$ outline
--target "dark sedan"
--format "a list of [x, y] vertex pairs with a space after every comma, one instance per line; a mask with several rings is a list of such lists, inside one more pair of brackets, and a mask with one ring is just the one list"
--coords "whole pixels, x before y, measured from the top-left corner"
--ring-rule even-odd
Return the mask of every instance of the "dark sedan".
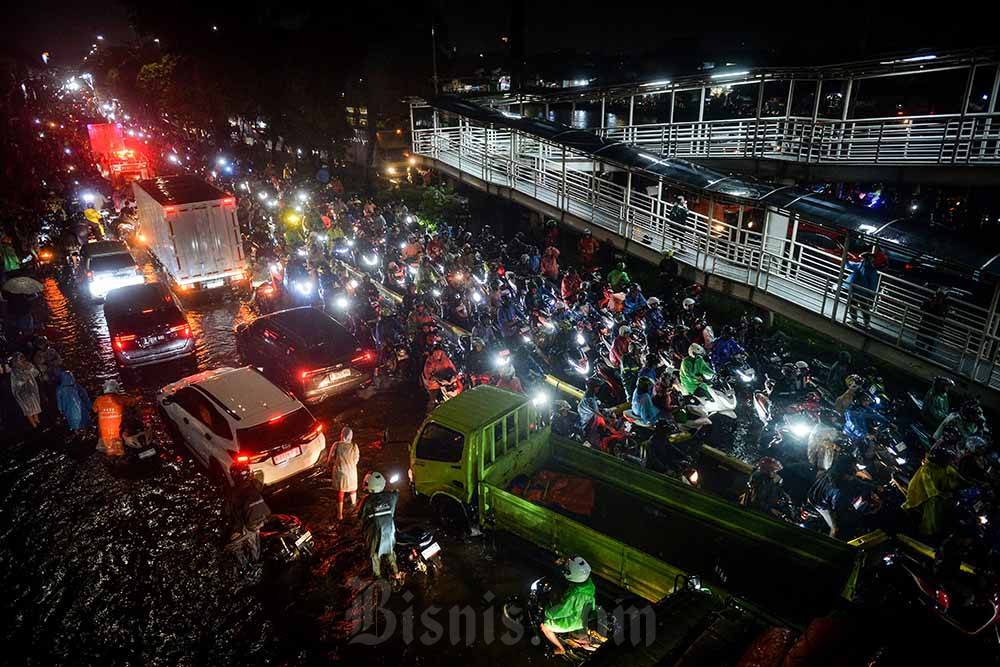
[[132, 285], [111, 290], [106, 296], [104, 310], [115, 360], [124, 367], [137, 367], [190, 357], [196, 352], [191, 329], [183, 313], [164, 284], [157, 282]]
[[374, 350], [361, 344], [347, 329], [320, 310], [310, 307], [300, 307], [276, 312], [260, 317], [248, 324], [238, 325], [236, 332], [238, 349], [246, 362], [257, 367], [272, 381], [287, 388], [307, 403], [316, 403], [333, 396], [348, 393], [365, 387], [371, 382], [376, 359]]

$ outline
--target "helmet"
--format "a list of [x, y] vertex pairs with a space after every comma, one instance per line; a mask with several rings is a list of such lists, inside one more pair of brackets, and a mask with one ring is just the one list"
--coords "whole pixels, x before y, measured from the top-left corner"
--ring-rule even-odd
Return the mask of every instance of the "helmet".
[[960, 415], [961, 419], [968, 422], [977, 421], [981, 418], [981, 409], [979, 405], [976, 401], [967, 401], [960, 407]]
[[119, 381], [115, 379], [108, 379], [104, 384], [103, 389], [103, 393], [107, 394], [118, 393], [123, 393], [123, 388]]
[[571, 408], [570, 404], [564, 400], [558, 400], [553, 404], [558, 412], [569, 411]]
[[648, 391], [652, 388], [653, 382], [648, 376], [640, 377], [637, 383], [637, 387], [640, 391], [644, 393]]
[[688, 297], [690, 298], [685, 298], [682, 302], [682, 306], [684, 310], [690, 310], [694, 307], [695, 303], [695, 299]]
[[238, 464], [230, 467], [230, 475], [234, 484], [240, 481], [251, 481], [253, 478], [253, 472], [247, 464]]
[[626, 267], [625, 263], [624, 262], [620, 262], [616, 264], [615, 268], [620, 271], [624, 271]]
[[797, 371], [802, 372], [808, 372], [809, 368], [808, 363], [802, 360], [798, 360], [794, 365]]
[[485, 341], [480, 337], [473, 337], [471, 342], [473, 347], [485, 347]]
[[627, 325], [621, 325], [618, 330], [618, 334], [622, 336], [626, 336], [630, 334], [631, 332], [631, 328]]
[[727, 325], [722, 328], [721, 333], [721, 338], [733, 338], [736, 332], [734, 327], [731, 325]]
[[845, 384], [847, 387], [851, 387], [862, 382], [862, 378], [856, 374], [850, 374], [845, 379]]
[[364, 481], [365, 491], [372, 493], [379, 493], [385, 490], [386, 484], [386, 479], [379, 471], [373, 471], [366, 476]]
[[660, 306], [661, 300], [657, 297], [652, 297], [647, 300], [647, 306], [651, 308], [655, 308]]
[[939, 444], [932, 447], [927, 454], [927, 459], [934, 464], [941, 466], [946, 466], [951, 464], [954, 459], [954, 453], [949, 447]]
[[590, 577], [591, 571], [591, 567], [587, 561], [578, 555], [566, 561], [563, 567], [563, 574], [566, 579], [573, 583], [583, 583]]
[[757, 470], [773, 473], [777, 473], [783, 469], [783, 466], [780, 461], [772, 457], [764, 457], [757, 462], [756, 466]]
[[936, 393], [942, 393], [955, 386], [955, 382], [949, 378], [942, 376], [938, 376], [933, 379], [933, 386]]
[[587, 228], [584, 232], [584, 236], [586, 237], [590, 237], [593, 235], [592, 230], [588, 229]]
[[688, 356], [693, 357], [704, 356], [706, 352], [705, 348], [697, 343], [692, 343], [688, 349]]
[[757, 327], [763, 327], [764, 325], [764, 321], [761, 317], [757, 316], [755, 316], [752, 320], [753, 325]]

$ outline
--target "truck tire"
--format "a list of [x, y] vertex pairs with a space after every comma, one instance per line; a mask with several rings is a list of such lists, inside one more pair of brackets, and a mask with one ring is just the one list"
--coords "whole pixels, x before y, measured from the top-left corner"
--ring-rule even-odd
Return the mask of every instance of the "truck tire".
[[466, 507], [450, 497], [443, 495], [437, 495], [431, 501], [431, 505], [437, 518], [441, 525], [447, 529], [455, 531], [464, 536], [471, 532], [471, 522]]

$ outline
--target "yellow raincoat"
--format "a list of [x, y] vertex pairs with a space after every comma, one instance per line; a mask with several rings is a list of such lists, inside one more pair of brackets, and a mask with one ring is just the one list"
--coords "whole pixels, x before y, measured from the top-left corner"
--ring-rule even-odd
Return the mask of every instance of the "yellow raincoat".
[[926, 460], [916, 473], [907, 487], [906, 500], [902, 506], [906, 510], [919, 510], [921, 514], [919, 525], [920, 533], [925, 536], [937, 534], [942, 528], [945, 512], [953, 492], [968, 484], [956, 469], [950, 466], [943, 467]]

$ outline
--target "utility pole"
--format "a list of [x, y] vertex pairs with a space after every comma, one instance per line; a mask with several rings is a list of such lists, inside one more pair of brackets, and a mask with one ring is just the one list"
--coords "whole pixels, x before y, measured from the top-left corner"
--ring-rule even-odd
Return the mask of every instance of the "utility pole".
[[432, 18], [431, 26], [432, 48], [432, 64], [433, 72], [432, 76], [435, 96], [438, 95], [438, 77], [437, 66], [436, 33], [434, 23]]

